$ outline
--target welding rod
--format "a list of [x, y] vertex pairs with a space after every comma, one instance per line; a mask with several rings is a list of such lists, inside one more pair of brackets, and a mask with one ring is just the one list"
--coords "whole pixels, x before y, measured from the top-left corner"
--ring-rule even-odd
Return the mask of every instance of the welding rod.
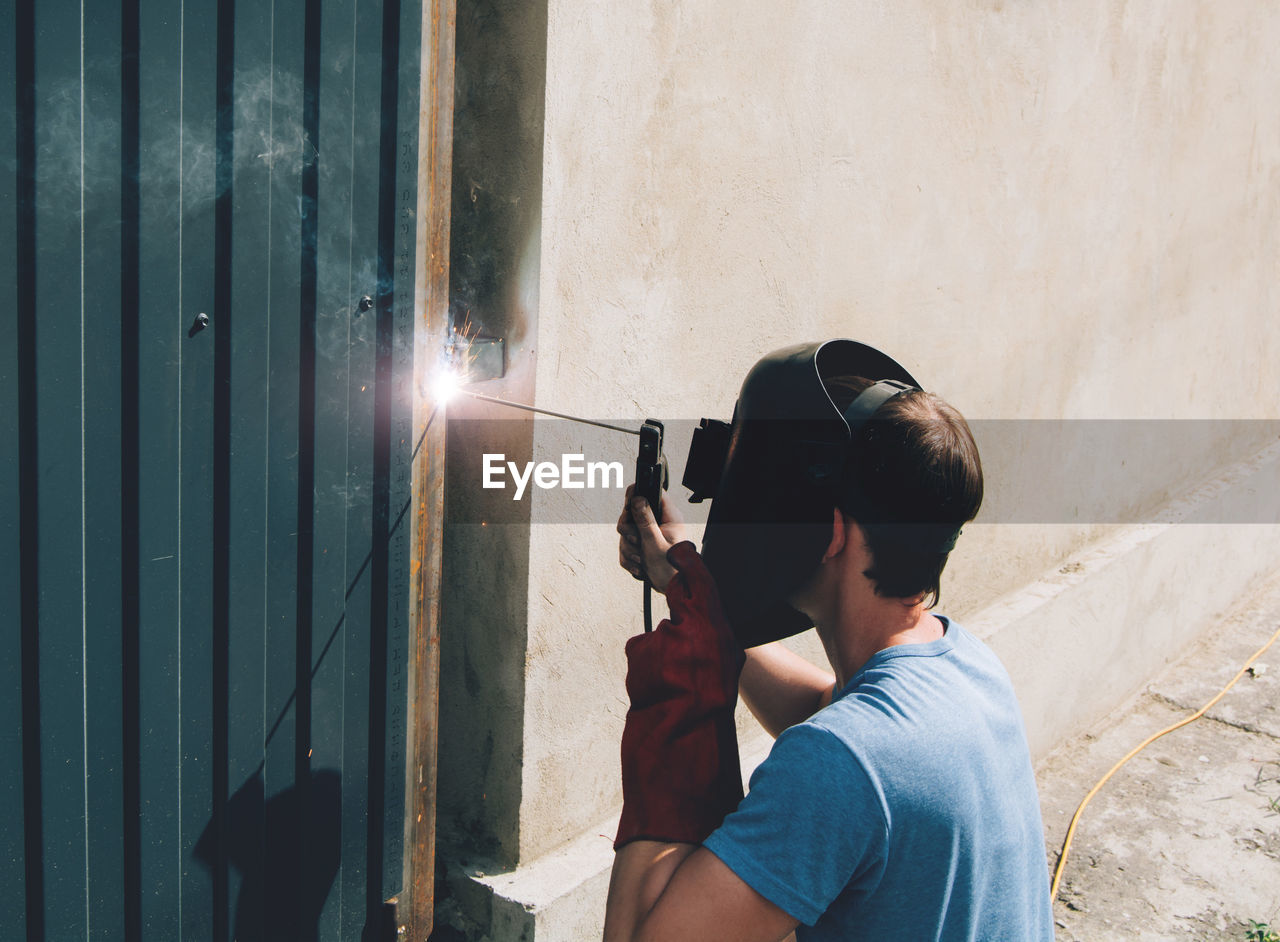
[[641, 434], [640, 430], [584, 418], [524, 404], [487, 396], [462, 389], [456, 390], [472, 398], [537, 413], [544, 414], [584, 424], [592, 425], [638, 436]]

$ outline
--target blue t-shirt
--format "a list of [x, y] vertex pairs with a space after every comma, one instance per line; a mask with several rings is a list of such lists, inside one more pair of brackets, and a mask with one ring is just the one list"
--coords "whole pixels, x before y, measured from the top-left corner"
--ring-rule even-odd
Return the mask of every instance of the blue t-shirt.
[[751, 777], [749, 795], [704, 844], [751, 887], [799, 921], [798, 940], [896, 940], [958, 942], [965, 940], [1051, 940], [1053, 935], [1047, 867], [1039, 805], [1021, 714], [1006, 671], [990, 650], [956, 623], [940, 616], [946, 631], [934, 642], [896, 646], [876, 653], [824, 710], [779, 735], [770, 754]]

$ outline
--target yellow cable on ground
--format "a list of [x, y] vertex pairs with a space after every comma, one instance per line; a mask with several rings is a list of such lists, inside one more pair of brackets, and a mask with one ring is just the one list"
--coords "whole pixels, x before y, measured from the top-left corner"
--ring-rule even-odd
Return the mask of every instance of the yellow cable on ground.
[[1126, 755], [1106, 773], [1082, 800], [1071, 820], [1055, 870], [1051, 888], [1051, 904], [1056, 901], [1061, 878], [1079, 819], [1088, 803], [1116, 771], [1147, 746], [1161, 737], [1194, 721], [1202, 716], [1226, 695], [1255, 662], [1280, 636], [1279, 628], [1268, 642], [1255, 652], [1226, 686], [1202, 708], [1190, 716], [1150, 736]]

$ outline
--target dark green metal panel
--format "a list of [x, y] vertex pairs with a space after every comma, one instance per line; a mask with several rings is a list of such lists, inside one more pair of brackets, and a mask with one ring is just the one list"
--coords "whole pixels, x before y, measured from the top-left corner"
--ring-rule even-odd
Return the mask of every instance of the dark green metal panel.
[[399, 0], [131, 0], [102, 4], [5, 0], [0, 11], [13, 28], [14, 52], [0, 67], [15, 117], [0, 129], [0, 151], [13, 170], [0, 185], [0, 275], [9, 352], [1, 364], [0, 567], [20, 622], [0, 641], [0, 706], [23, 722], [0, 738], [0, 796], [26, 812], [4, 825], [8, 852], [0, 866], [0, 920], [32, 939], [381, 938], [384, 900], [400, 891], [404, 798], [411, 418], [420, 5]]
[[181, 939], [179, 901], [184, 863], [180, 854], [179, 733], [181, 563], [179, 541], [185, 512], [189, 514], [192, 497], [182, 488], [180, 392], [189, 325], [179, 301], [182, 248], [178, 236], [181, 121], [183, 88], [180, 71], [183, 42], [181, 8], [172, 4], [142, 3], [138, 11], [139, 134], [138, 319], [138, 544], [138, 752], [127, 759], [139, 765], [139, 899], [136, 905], [143, 940]]
[[[229, 541], [237, 550], [230, 556], [228, 634], [229, 694], [228, 750], [230, 799], [226, 832], [229, 849], [228, 897], [233, 902], [262, 884], [266, 871], [264, 729], [269, 728], [267, 683], [268, 598], [285, 595], [280, 604], [293, 611], [292, 556], [287, 539], [296, 511], [280, 522], [286, 535], [284, 552], [274, 560], [267, 554], [271, 507], [269, 481], [272, 469], [296, 492], [293, 464], [279, 453], [270, 461], [271, 403], [280, 393], [272, 384], [272, 355], [296, 348], [296, 337], [281, 336], [273, 349], [271, 327], [276, 320], [295, 324], [296, 300], [282, 311], [274, 304], [271, 289], [275, 272], [271, 263], [272, 225], [288, 222], [274, 219], [273, 187], [297, 186], [295, 181], [276, 179], [276, 119], [285, 115], [285, 97], [275, 100], [274, 15], [281, 15], [269, 4], [240, 4], [236, 12], [234, 43], [238, 67], [234, 92], [236, 172], [232, 200], [232, 262], [231, 308], [234, 320], [231, 339], [230, 408], [236, 419], [230, 427], [230, 492], [236, 496], [230, 507]], [[242, 918], [253, 926], [236, 926], [245, 937], [262, 936], [261, 909]], [[292, 773], [287, 740], [280, 740], [274, 748], [287, 775]], [[287, 685], [293, 666], [291, 652], [281, 667]], [[290, 283], [294, 265], [277, 281]], [[289, 634], [286, 618], [278, 635]], [[269, 575], [281, 574], [273, 589]], [[291, 409], [296, 424], [296, 401]]]
[[82, 589], [84, 686], [82, 704], [85, 766], [84, 777], [87, 877], [85, 914], [91, 939], [112, 942], [125, 937], [123, 898], [124, 823], [122, 813], [123, 710], [97, 708], [101, 705], [120, 703], [122, 694], [121, 437], [121, 159], [121, 10], [115, 5], [85, 4], [81, 11], [83, 34], [81, 64], [82, 112], [81, 187], [82, 271], [81, 346], [83, 394], [82, 473], [83, 581]]
[[[376, 360], [376, 312], [362, 300], [377, 297], [378, 176], [371, 174], [351, 174], [348, 181], [352, 262], [347, 270], [357, 314], [350, 322], [347, 377], [347, 490], [349, 507], [343, 540], [345, 620], [334, 646], [341, 645], [343, 741], [350, 744], [343, 759], [341, 793], [367, 795], [369, 779], [369, 666], [371, 604], [372, 514], [374, 431], [374, 383]], [[382, 70], [381, 56], [372, 54], [381, 47], [382, 9], [359, 1], [351, 9], [355, 38], [350, 78], [355, 107], [349, 146], [351, 166], [372, 166], [378, 161], [380, 123], [377, 119]], [[344, 939], [359, 929], [355, 920], [363, 918], [368, 893], [368, 820], [359, 810], [366, 802], [344, 801], [341, 825], [344, 853], [335, 895], [342, 905], [341, 925]]]
[[36, 409], [39, 486], [35, 500], [38, 514], [39, 694], [43, 849], [44, 923], [50, 940], [86, 936], [88, 874], [86, 824], [85, 709], [84, 705], [86, 622], [83, 449], [85, 388], [82, 374], [85, 294], [81, 261], [81, 54], [78, 3], [38, 3], [35, 13], [36, 203], [36, 240], [41, 252], [35, 273], [36, 326], [35, 369], [38, 386]]
[[[315, 601], [312, 641], [319, 662], [313, 678], [313, 768], [327, 786], [312, 796], [313, 802], [357, 789], [367, 777], [367, 751], [344, 756], [339, 747], [367, 739], [367, 733], [345, 736], [347, 714], [363, 717], [368, 684], [361, 684], [348, 702], [347, 661], [368, 644], [368, 596], [349, 606], [350, 586], [368, 557], [369, 516], [354, 495], [372, 493], [368, 478], [370, 464], [374, 367], [371, 339], [375, 317], [360, 302], [376, 293], [376, 199], [366, 194], [357, 199], [355, 186], [366, 181], [349, 172], [345, 176], [324, 172], [317, 181], [321, 212], [317, 225], [316, 420]], [[378, 129], [368, 118], [377, 113], [378, 57], [369, 54], [379, 39], [379, 23], [357, 20], [360, 4], [348, 1], [325, 3], [318, 53], [319, 143], [322, 152], [343, 152], [348, 169], [376, 162]], [[322, 934], [359, 933], [355, 918], [365, 907], [366, 823], [339, 814], [314, 835], [323, 852], [341, 843], [352, 852], [343, 854], [320, 919]], [[360, 525], [353, 533], [349, 526], [355, 506], [361, 506]], [[352, 763], [352, 776], [343, 775], [344, 760]], [[351, 548], [348, 537], [361, 536]]]
[[226, 915], [215, 912], [215, 886], [226, 871], [215, 843], [210, 849], [213, 859], [197, 857], [196, 846], [216, 811], [215, 774], [214, 732], [225, 693], [214, 688], [211, 666], [216, 654], [214, 608], [214, 400], [218, 393], [217, 346], [229, 329], [215, 305], [215, 179], [218, 158], [216, 132], [217, 72], [219, 56], [232, 52], [221, 47], [215, 0], [192, 0], [180, 4], [179, 69], [180, 98], [176, 237], [179, 245], [177, 314], [181, 323], [194, 325], [200, 313], [211, 319], [210, 326], [182, 339], [179, 348], [178, 416], [179, 420], [178, 468], [181, 503], [177, 546], [178, 578], [177, 631], [179, 684], [175, 706], [178, 714], [177, 801], [179, 880], [179, 926], [183, 939], [213, 939], [215, 923]]
[[[269, 377], [267, 447], [267, 502], [263, 519], [266, 528], [267, 580], [265, 706], [270, 723], [264, 769], [264, 797], [296, 794], [294, 752], [298, 723], [294, 687], [297, 675], [297, 575], [300, 334], [300, 196], [302, 156], [302, 88], [303, 54], [300, 30], [306, 12], [302, 0], [275, 3], [271, 36], [289, 37], [272, 40], [272, 51], [268, 61], [271, 109], [267, 159], [271, 187], [268, 203], [270, 214], [263, 255], [269, 264], [270, 284], [265, 296], [270, 307], [264, 335], [273, 353]], [[272, 865], [289, 857], [287, 828], [277, 815], [268, 815], [263, 805], [263, 851]]]
[[[22, 635], [12, 613], [18, 611], [21, 598], [19, 524], [20, 514], [18, 376], [21, 349], [18, 344], [18, 320], [21, 310], [15, 265], [0, 264], [0, 335], [9, 339], [0, 355], [0, 597], [5, 603], [4, 631], [0, 631], [0, 714], [11, 719], [0, 726], [0, 803], [10, 810], [22, 807], [23, 766], [22, 711]], [[15, 258], [17, 231], [17, 172], [16, 28], [14, 0], [0, 0], [0, 21], [10, 26], [11, 34], [0, 55], [0, 93], [6, 96], [0, 105], [0, 241], [0, 251], [7, 260]], [[22, 816], [10, 812], [0, 822], [0, 922], [18, 936], [25, 935], [25, 864]]]

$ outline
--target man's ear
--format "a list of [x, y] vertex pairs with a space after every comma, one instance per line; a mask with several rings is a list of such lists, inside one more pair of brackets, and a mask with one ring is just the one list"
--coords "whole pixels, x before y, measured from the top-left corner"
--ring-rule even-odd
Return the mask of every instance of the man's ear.
[[844, 548], [849, 537], [849, 528], [842, 512], [838, 507], [833, 507], [833, 514], [832, 535], [824, 555], [823, 562], [840, 554]]

